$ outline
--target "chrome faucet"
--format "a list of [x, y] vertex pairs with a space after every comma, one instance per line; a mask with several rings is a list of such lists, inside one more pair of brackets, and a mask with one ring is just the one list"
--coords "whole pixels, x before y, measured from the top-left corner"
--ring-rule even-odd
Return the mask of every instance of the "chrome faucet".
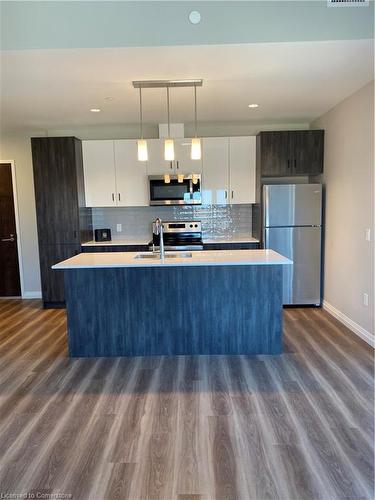
[[164, 259], [165, 255], [164, 242], [163, 230], [163, 226], [162, 222], [160, 218], [156, 218], [155, 223], [154, 229], [154, 233], [155, 235], [159, 235], [160, 240], [159, 245], [160, 255], [160, 259]]

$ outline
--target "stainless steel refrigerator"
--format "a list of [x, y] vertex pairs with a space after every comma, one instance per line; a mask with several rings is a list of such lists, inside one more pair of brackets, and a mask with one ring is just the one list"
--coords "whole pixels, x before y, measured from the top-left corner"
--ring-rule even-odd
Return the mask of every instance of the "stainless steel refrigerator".
[[284, 305], [321, 305], [321, 274], [322, 186], [318, 184], [299, 184], [277, 185], [263, 185], [263, 229], [264, 247], [272, 249], [294, 261], [292, 266], [284, 266], [283, 300]]

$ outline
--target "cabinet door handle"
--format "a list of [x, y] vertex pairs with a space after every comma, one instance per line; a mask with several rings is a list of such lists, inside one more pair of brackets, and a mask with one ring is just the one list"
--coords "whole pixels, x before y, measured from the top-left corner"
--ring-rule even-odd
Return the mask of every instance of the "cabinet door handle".
[[294, 168], [296, 169], [297, 162], [295, 158], [294, 161]]
[[121, 201], [121, 195], [122, 194], [118, 193], [118, 200]]
[[225, 195], [225, 199], [228, 199], [228, 191], [226, 190], [224, 191]]
[[112, 200], [114, 203], [115, 200], [114, 193], [112, 193]]
[[234, 190], [232, 190], [231, 193], [231, 197], [233, 200], [234, 196]]
[[176, 161], [176, 164], [178, 170], [179, 168], [179, 161]]
[[290, 169], [290, 161], [288, 158], [287, 164], [287, 168]]
[[172, 171], [173, 167], [173, 163], [174, 162], [170, 161], [170, 168]]

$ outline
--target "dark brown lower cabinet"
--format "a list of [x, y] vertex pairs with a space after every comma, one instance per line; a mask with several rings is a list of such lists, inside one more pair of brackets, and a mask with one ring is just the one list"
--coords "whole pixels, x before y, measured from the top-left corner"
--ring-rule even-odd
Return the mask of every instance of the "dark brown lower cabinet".
[[58, 244], [52, 245], [48, 244], [46, 245], [40, 245], [39, 251], [40, 253], [40, 263], [43, 303], [45, 308], [64, 307], [65, 303], [64, 278], [63, 273], [55, 270], [51, 269], [53, 265], [61, 261], [69, 258], [80, 253], [80, 245], [74, 244]]

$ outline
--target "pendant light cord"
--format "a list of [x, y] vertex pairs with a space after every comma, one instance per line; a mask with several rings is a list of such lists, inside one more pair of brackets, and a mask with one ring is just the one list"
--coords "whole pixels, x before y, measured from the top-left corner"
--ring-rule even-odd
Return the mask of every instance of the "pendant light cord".
[[196, 85], [194, 85], [194, 93], [195, 111], [195, 136], [197, 139], [197, 98]]
[[169, 87], [167, 87], [167, 109], [168, 127], [168, 138], [170, 138], [170, 114], [169, 97]]
[[143, 139], [143, 122], [142, 105], [142, 89], [140, 86], [139, 90], [140, 102], [140, 138]]

